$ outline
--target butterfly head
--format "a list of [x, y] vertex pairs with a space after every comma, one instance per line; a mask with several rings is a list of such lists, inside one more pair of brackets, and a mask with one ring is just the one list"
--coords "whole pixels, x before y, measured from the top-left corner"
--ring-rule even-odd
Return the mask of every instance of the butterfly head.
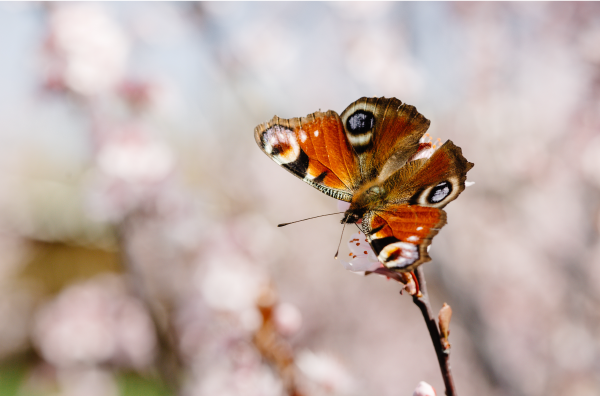
[[344, 217], [341, 221], [342, 224], [347, 223], [355, 223], [359, 222], [362, 218], [360, 214], [355, 212], [351, 212], [350, 209], [344, 213]]
[[382, 184], [373, 183], [365, 186], [355, 193], [350, 204], [349, 208], [345, 213], [342, 223], [357, 223], [362, 219], [365, 213], [381, 205], [385, 204], [386, 200], [386, 191]]

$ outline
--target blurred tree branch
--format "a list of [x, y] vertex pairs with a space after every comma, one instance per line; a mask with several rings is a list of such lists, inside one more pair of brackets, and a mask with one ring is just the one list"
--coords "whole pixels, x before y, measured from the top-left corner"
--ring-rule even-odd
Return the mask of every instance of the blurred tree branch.
[[145, 276], [130, 247], [129, 237], [134, 231], [137, 216], [144, 215], [138, 211], [137, 213], [131, 213], [126, 216], [121, 223], [117, 225], [117, 232], [122, 261], [123, 269], [128, 276], [131, 289], [146, 306], [153, 322], [157, 338], [156, 367], [161, 380], [173, 395], [179, 395], [181, 375], [183, 367], [183, 363], [174, 334], [168, 308], [166, 302], [162, 302], [150, 296], [144, 281]]
[[294, 355], [291, 347], [278, 333], [274, 319], [274, 311], [277, 301], [277, 297], [276, 292], [272, 285], [263, 290], [257, 302], [257, 306], [262, 316], [262, 324], [253, 337], [253, 343], [266, 361], [273, 365], [278, 372], [288, 396], [303, 396], [298, 387], [295, 369]]

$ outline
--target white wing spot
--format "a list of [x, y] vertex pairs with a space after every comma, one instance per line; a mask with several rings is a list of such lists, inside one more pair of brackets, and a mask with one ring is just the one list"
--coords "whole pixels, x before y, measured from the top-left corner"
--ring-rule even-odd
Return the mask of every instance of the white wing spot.
[[416, 230], [419, 231], [423, 229], [422, 225], [421, 227], [420, 225], [419, 228], [418, 226]]
[[[397, 242], [387, 245], [380, 253], [378, 258], [387, 268], [400, 268], [409, 266], [419, 259], [419, 253], [417, 249], [417, 246], [406, 242]], [[387, 261], [387, 259], [392, 255], [398, 256], [393, 260]]]
[[417, 236], [411, 236], [406, 239], [411, 242], [415, 242], [419, 240], [419, 237]]
[[319, 136], [319, 132], [317, 129], [314, 133], [314, 136], [317, 137]]
[[443, 185], [443, 187], [436, 190], [430, 200], [433, 203], [437, 203], [442, 201], [450, 192], [450, 188], [442, 183], [439, 185], [435, 187], [437, 187]]
[[302, 130], [300, 132], [300, 138], [302, 143], [304, 143], [306, 141], [307, 137], [306, 131]]

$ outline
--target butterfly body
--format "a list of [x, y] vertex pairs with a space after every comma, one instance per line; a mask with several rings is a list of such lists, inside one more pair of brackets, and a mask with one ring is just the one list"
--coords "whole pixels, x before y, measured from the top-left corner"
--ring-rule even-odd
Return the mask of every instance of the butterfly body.
[[461, 149], [449, 141], [437, 149], [422, 138], [431, 123], [412, 106], [404, 104], [396, 98], [362, 98], [348, 106], [340, 116], [335, 111], [317, 112], [302, 118], [284, 119], [277, 117], [255, 128], [255, 138], [259, 146], [271, 159], [302, 180], [330, 196], [351, 203], [341, 223], [357, 223], [362, 219], [361, 226], [379, 261], [388, 268], [400, 272], [412, 271], [417, 266], [429, 260], [428, 249], [432, 239], [446, 222], [446, 213], [441, 209], [465, 189], [466, 173], [473, 165], [462, 156]]

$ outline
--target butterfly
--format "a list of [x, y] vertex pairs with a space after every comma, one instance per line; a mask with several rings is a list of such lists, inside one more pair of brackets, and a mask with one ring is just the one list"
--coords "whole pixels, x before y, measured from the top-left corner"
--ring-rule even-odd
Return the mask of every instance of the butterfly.
[[457, 197], [465, 188], [466, 174], [474, 165], [465, 159], [460, 148], [449, 140], [437, 148], [423, 137], [431, 123], [413, 107], [395, 98], [363, 98], [351, 103], [339, 116], [335, 111], [317, 112], [302, 118], [282, 119], [276, 116], [268, 122], [259, 125], [254, 129], [255, 140], [263, 152], [278, 164], [305, 182], [331, 197], [351, 203], [345, 213], [341, 223], [358, 223], [379, 261], [388, 269], [400, 273], [413, 271], [419, 265], [431, 260], [428, 252], [432, 239], [446, 223], [446, 213], [442, 208]]

